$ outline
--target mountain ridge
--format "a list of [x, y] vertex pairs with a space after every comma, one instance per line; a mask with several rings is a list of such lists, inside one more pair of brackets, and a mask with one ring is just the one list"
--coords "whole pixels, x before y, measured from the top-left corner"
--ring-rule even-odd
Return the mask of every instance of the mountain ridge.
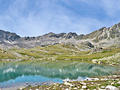
[[90, 49], [90, 48], [97, 47], [107, 47], [114, 44], [120, 44], [120, 23], [116, 24], [112, 26], [107, 28], [105, 27], [103, 27], [98, 30], [97, 30], [85, 35], [83, 34], [78, 35], [77, 33], [73, 32], [66, 33], [62, 33], [56, 34], [52, 32], [39, 36], [35, 37], [22, 37], [18, 35], [15, 33], [7, 32], [9, 31], [0, 30], [0, 46], [5, 47], [15, 47], [26, 48], [30, 48], [38, 46], [43, 46], [59, 44], [71, 44], [75, 45], [79, 46], [78, 45], [82, 47], [83, 46], [84, 48], [84, 46]]

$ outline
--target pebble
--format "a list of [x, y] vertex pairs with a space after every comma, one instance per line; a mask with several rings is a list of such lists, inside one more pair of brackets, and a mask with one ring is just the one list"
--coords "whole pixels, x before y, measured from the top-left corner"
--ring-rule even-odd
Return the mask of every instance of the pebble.
[[114, 86], [108, 85], [108, 87], [107, 85], [105, 89], [108, 90], [120, 90], [118, 88]]
[[72, 83], [64, 82], [65, 85], [68, 85], [72, 87], [74, 85], [70, 84]]
[[110, 84], [113, 85], [115, 83], [113, 82]]
[[86, 89], [88, 87], [86, 86], [82, 86], [82, 89]]
[[74, 89], [77, 90], [76, 86]]
[[104, 89], [98, 88], [100, 89], [97, 90], [106, 90]]
[[95, 81], [99, 80], [99, 78], [94, 78]]
[[81, 84], [85, 86], [87, 84], [83, 82]]
[[65, 90], [69, 90], [67, 87]]
[[101, 89], [104, 89], [105, 87], [106, 86], [101, 86]]
[[116, 82], [119, 84], [120, 84], [120, 81]]
[[118, 86], [118, 89], [120, 90], [120, 86]]

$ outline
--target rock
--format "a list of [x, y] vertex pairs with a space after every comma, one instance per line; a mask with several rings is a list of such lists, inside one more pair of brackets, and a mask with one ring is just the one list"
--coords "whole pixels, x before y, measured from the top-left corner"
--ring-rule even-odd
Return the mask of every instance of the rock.
[[82, 86], [82, 89], [86, 89], [88, 87], [86, 86]]
[[84, 38], [82, 37], [86, 36], [83, 34], [81, 34], [77, 36], [78, 41], [79, 40]]
[[87, 46], [90, 48], [94, 48], [94, 46], [91, 42], [87, 41], [85, 41], [81, 43], [82, 45]]
[[12, 41], [20, 39], [20, 36], [14, 33], [13, 33], [6, 31], [0, 30], [0, 40], [5, 40]]
[[74, 89], [75, 90], [77, 90], [76, 86]]
[[101, 89], [105, 89], [105, 86], [101, 86]]
[[69, 82], [71, 80], [68, 78], [66, 79], [64, 79], [63, 82]]
[[72, 87], [73, 85], [72, 84], [68, 82], [64, 82], [65, 85], [68, 85]]
[[120, 86], [118, 86], [118, 89], [120, 90]]
[[117, 84], [120, 84], [120, 81], [118, 81]]
[[86, 86], [86, 83], [82, 82], [81, 84], [85, 86]]
[[105, 89], [108, 90], [120, 90], [118, 88], [114, 86], [108, 85], [108, 87], [107, 85]]
[[98, 63], [98, 60], [94, 59], [91, 61], [94, 63]]
[[113, 82], [110, 84], [113, 85], [115, 83]]
[[[98, 51], [102, 51], [103, 49], [102, 47], [112, 46], [113, 45], [117, 45], [117, 47], [120, 47], [120, 38], [119, 40], [120, 36], [120, 23], [118, 24], [116, 24], [111, 27], [108, 28], [104, 27], [89, 34], [85, 35], [81, 34], [82, 35], [78, 35], [77, 33], [72, 32], [66, 33], [62, 33], [56, 34], [52, 32], [51, 32], [47, 34], [35, 37], [21, 37], [18, 35], [14, 33], [9, 32], [1, 30], [0, 31], [0, 47], [4, 47], [5, 49], [5, 47], [10, 48], [14, 47], [27, 48], [32, 48], [38, 46], [45, 46], [58, 44], [67, 43], [73, 44], [73, 42], [76, 46], [77, 48], [77, 44], [78, 45], [82, 46], [79, 48], [86, 48], [86, 50], [91, 49], [93, 49], [93, 52]], [[94, 48], [97, 47], [99, 48]]]
[[65, 90], [69, 90], [67, 87]]
[[[23, 88], [19, 88], [19, 90], [23, 90]], [[0, 88], [0, 90], [1, 90], [1, 89]]]
[[92, 81], [98, 81], [100, 79], [98, 78], [90, 78], [87, 80]]
[[70, 33], [66, 34], [65, 38], [67, 39], [74, 38], [78, 36], [76, 33], [68, 32]]

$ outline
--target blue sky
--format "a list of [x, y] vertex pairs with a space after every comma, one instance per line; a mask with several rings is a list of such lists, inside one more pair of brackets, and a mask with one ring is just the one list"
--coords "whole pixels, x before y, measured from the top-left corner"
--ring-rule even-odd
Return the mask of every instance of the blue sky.
[[14, 32], [22, 36], [37, 36], [50, 32], [59, 33], [66, 32], [75, 32], [79, 34], [86, 34], [105, 26], [107, 27], [111, 26], [120, 22], [120, 0], [0, 0], [0, 29], [9, 31]]

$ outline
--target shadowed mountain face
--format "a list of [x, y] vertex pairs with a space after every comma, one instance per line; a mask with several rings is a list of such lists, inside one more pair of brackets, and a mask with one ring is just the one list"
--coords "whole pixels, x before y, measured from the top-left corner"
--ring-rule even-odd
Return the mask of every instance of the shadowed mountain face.
[[4, 40], [13, 41], [20, 39], [20, 36], [14, 33], [11, 33], [6, 31], [0, 30], [0, 41]]
[[47, 34], [41, 36], [35, 37], [21, 37], [18, 35], [17, 34], [4, 31], [0, 30], [0, 42], [1, 40], [0, 46], [3, 47], [15, 47], [30, 48], [38, 46], [43, 46], [59, 44], [72, 44], [78, 46], [78, 45], [82, 47], [83, 46], [87, 48], [86, 50], [96, 47], [106, 47], [114, 45], [118, 44], [116, 45], [119, 45], [120, 43], [120, 23], [118, 24], [116, 24], [111, 27], [108, 28], [104, 27], [89, 34], [85, 35], [82, 34], [80, 35], [77, 34], [72, 32], [68, 33], [64, 33], [56, 34], [51, 32]]

